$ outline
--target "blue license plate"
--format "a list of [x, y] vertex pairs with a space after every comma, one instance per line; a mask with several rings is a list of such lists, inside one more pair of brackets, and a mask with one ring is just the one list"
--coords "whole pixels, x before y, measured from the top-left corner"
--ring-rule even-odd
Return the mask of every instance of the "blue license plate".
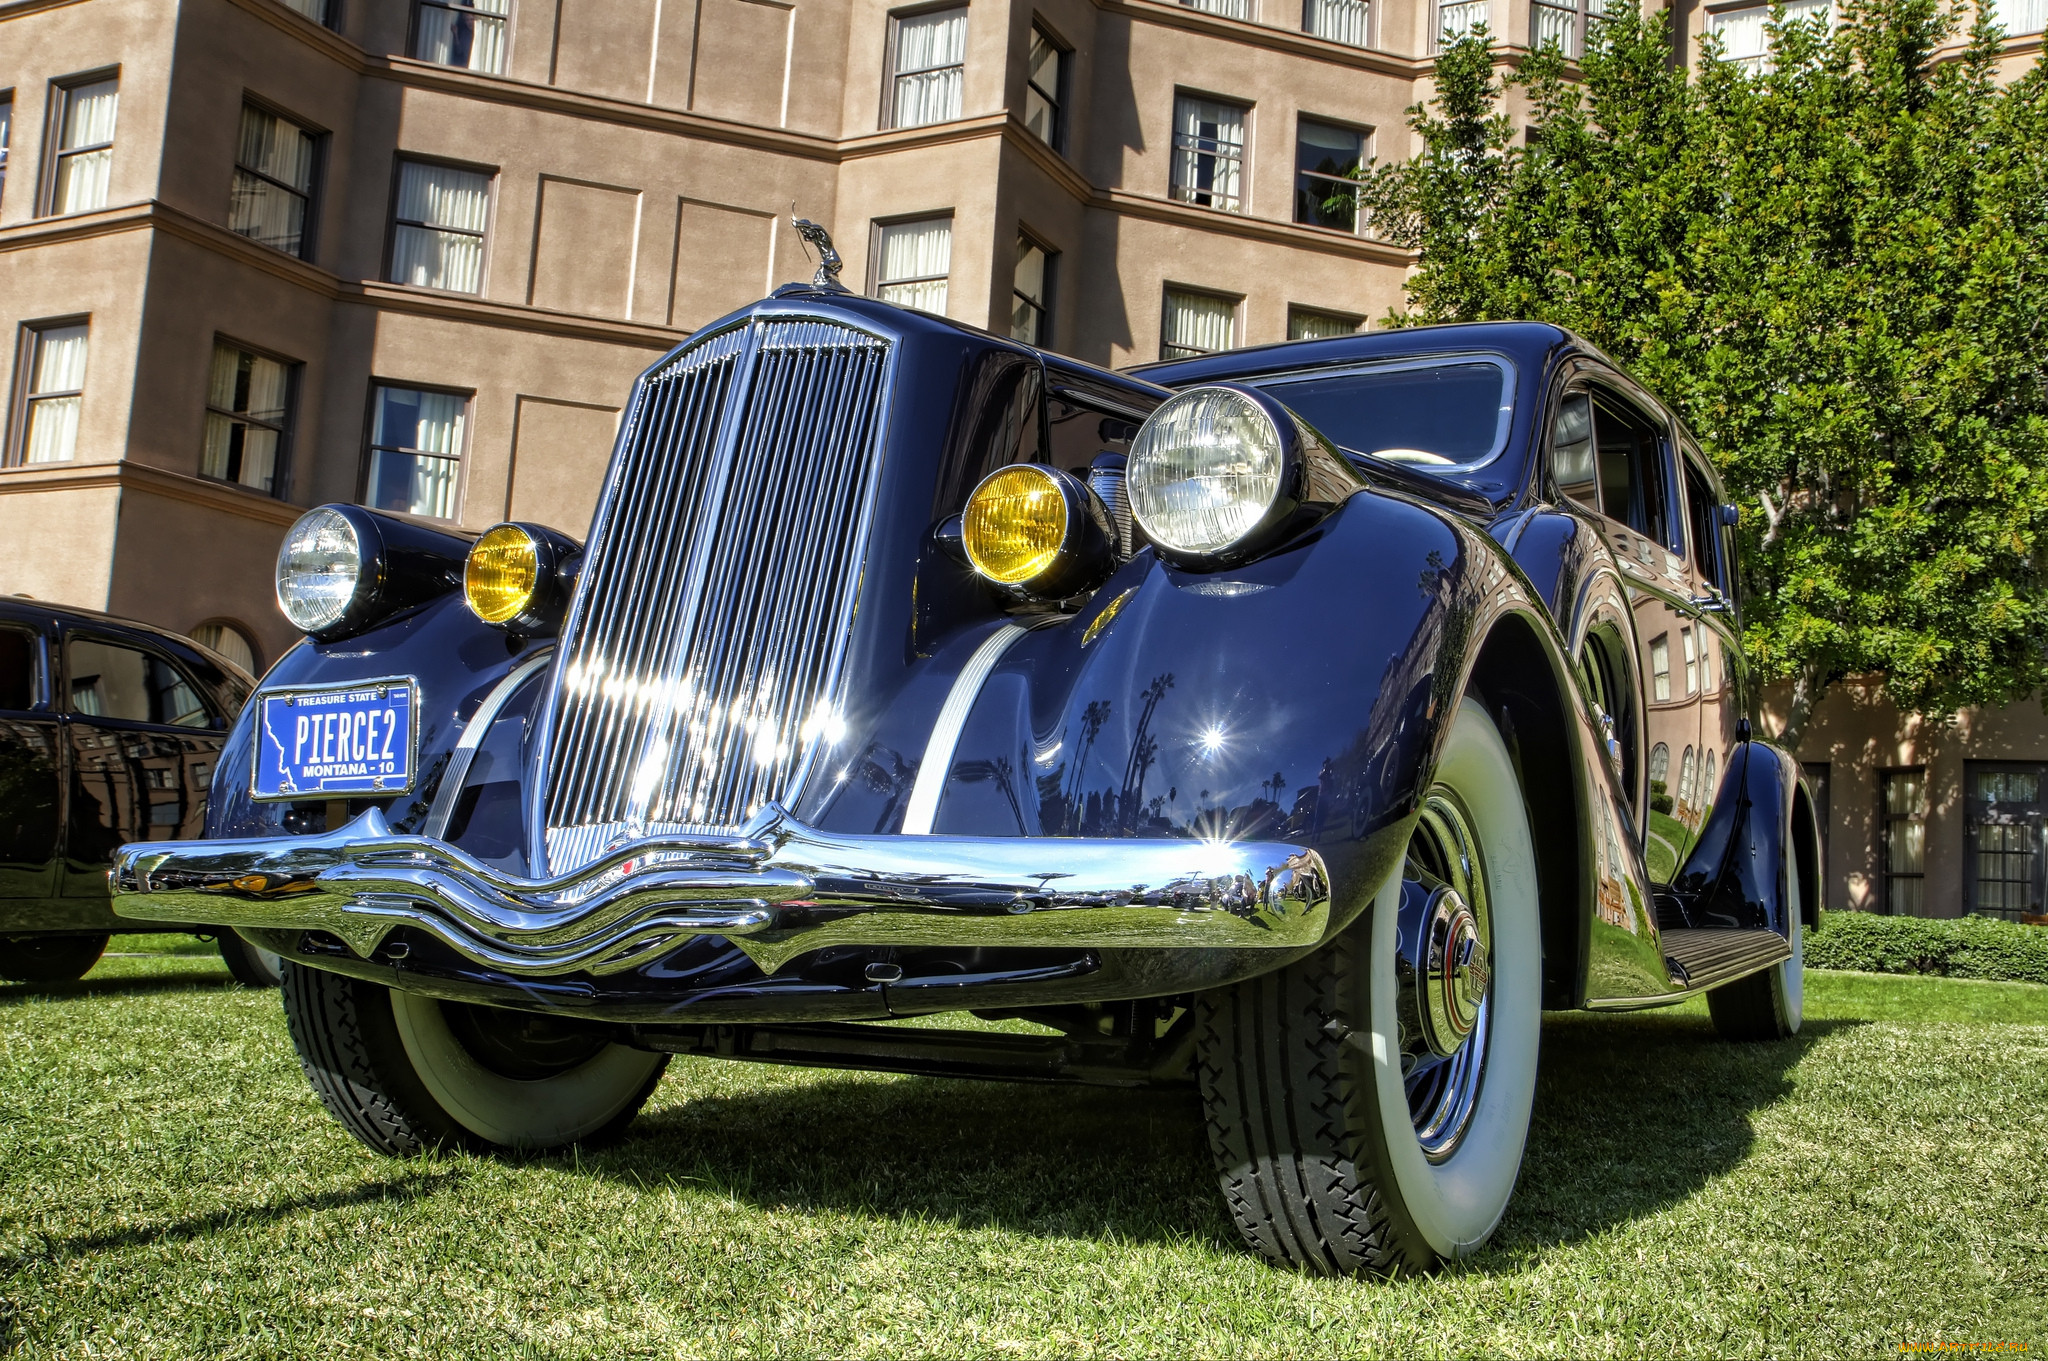
[[409, 792], [413, 786], [416, 742], [416, 687], [410, 679], [394, 679], [323, 688], [267, 692], [261, 695], [252, 795], [259, 799], [317, 799], [367, 795], [376, 796]]

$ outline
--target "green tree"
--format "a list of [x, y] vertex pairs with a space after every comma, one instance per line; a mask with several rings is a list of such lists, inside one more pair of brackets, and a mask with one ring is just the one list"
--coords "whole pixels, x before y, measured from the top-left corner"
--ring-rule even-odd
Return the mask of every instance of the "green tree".
[[[1844, 0], [1835, 30], [1773, 14], [1771, 69], [1753, 75], [1721, 59], [1711, 38], [1696, 73], [1674, 66], [1663, 18], [1615, 6], [1571, 81], [1555, 53], [1538, 53], [1502, 78], [1483, 32], [1451, 46], [1438, 61], [1435, 100], [1409, 112], [1422, 149], [1409, 161], [1366, 168], [1359, 194], [1377, 233], [1418, 252], [1403, 322], [1524, 317], [1564, 324], [1599, 345], [1678, 408], [1742, 506], [1747, 650], [1765, 678], [1792, 682], [1785, 739], [1796, 743], [1826, 685], [1845, 675], [1878, 673], [1901, 708], [1939, 716], [2028, 694], [2048, 674], [2048, 358], [2048, 77], [2039, 65], [2002, 89], [1992, 80], [2000, 34], [1980, 13], [1959, 58], [1931, 59], [1962, 21], [1936, 0]], [[1527, 109], [1528, 139], [1517, 145], [1507, 107]]]

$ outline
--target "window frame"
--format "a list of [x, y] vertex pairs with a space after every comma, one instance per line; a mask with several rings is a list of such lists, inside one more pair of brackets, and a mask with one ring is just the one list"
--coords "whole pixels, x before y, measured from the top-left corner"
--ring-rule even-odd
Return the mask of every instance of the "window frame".
[[[1201, 357], [1208, 354], [1223, 353], [1241, 347], [1243, 296], [1216, 289], [1165, 281], [1161, 286], [1161, 311], [1158, 331], [1160, 363]], [[1175, 293], [1192, 295], [1229, 303], [1231, 311], [1230, 343], [1221, 350], [1195, 351], [1186, 354], [1168, 355], [1168, 347], [1185, 349], [1190, 347], [1171, 346], [1169, 326], [1170, 320], [1169, 301]]]
[[321, 12], [318, 17], [306, 13], [289, 0], [279, 0], [283, 7], [324, 28], [337, 32], [341, 30], [343, 13], [343, 0], [313, 0]]
[[[212, 353], [209, 357], [206, 394], [202, 402], [201, 450], [201, 478], [216, 485], [233, 486], [252, 494], [280, 501], [289, 499], [290, 475], [304, 363], [261, 347], [244, 342], [224, 333], [214, 334], [215, 354], [222, 345], [277, 363], [286, 369], [286, 403], [284, 420], [276, 426], [214, 407], [211, 403]], [[270, 490], [266, 492], [247, 483], [212, 477], [204, 472], [205, 441], [205, 417], [213, 414], [265, 429], [274, 429], [278, 435], [277, 457]]]
[[1024, 73], [1026, 89], [1025, 102], [1028, 116], [1029, 95], [1034, 91], [1051, 105], [1053, 117], [1053, 137], [1039, 140], [1056, 153], [1063, 155], [1067, 152], [1069, 102], [1074, 47], [1066, 42], [1038, 15], [1034, 12], [1030, 29], [1032, 36], [1043, 39], [1060, 57], [1056, 82], [1058, 89], [1050, 95], [1032, 79], [1030, 44], [1026, 45]]
[[[1177, 86], [1173, 89], [1168, 144], [1168, 200], [1191, 207], [1238, 216], [1251, 216], [1252, 180], [1251, 154], [1255, 136], [1254, 119], [1256, 105], [1253, 101]], [[1236, 156], [1238, 192], [1233, 196], [1233, 206], [1220, 206], [1213, 200], [1221, 196], [1213, 188], [1205, 190], [1181, 184], [1178, 177], [1184, 149], [1181, 144], [1183, 136], [1179, 129], [1181, 105], [1184, 100], [1201, 101], [1239, 109], [1242, 114], [1242, 140], [1237, 146]], [[1190, 195], [1208, 194], [1213, 202], [1199, 204]], [[1221, 159], [1222, 152], [1212, 151], [1206, 154]], [[1198, 157], [1204, 154], [1197, 147], [1193, 154]]]
[[1604, 4], [1598, 13], [1593, 8], [1594, 0], [1531, 0], [1529, 22], [1530, 50], [1540, 50], [1541, 46], [1537, 38], [1540, 17], [1544, 11], [1549, 10], [1568, 16], [1571, 38], [1570, 44], [1561, 50], [1564, 59], [1573, 63], [1581, 62], [1591, 36], [1593, 22], [1606, 18]]
[[1313, 230], [1334, 232], [1352, 237], [1364, 237], [1364, 222], [1358, 199], [1361, 183], [1350, 181], [1353, 201], [1353, 224], [1349, 230], [1303, 220], [1300, 216], [1303, 177], [1337, 183], [1342, 178], [1301, 169], [1302, 131], [1304, 123], [1356, 134], [1360, 140], [1356, 164], [1362, 166], [1370, 159], [1375, 131], [1372, 127], [1305, 113], [1297, 111], [1293, 179], [1290, 196], [1293, 206], [1293, 224], [1307, 227]]
[[964, 40], [961, 61], [907, 71], [900, 69], [900, 39], [903, 20], [956, 10], [968, 15], [972, 6], [962, 0], [940, 0], [936, 3], [901, 7], [888, 11], [883, 68], [883, 85], [879, 127], [881, 131], [909, 130], [899, 125], [896, 97], [898, 81], [903, 76], [950, 69], [961, 70], [963, 111], [954, 118], [912, 125], [912, 129], [939, 126], [964, 116], [965, 72], [967, 49]]
[[[461, 446], [452, 459], [456, 464], [454, 489], [451, 495], [453, 514], [445, 518], [409, 512], [396, 512], [443, 524], [460, 524], [467, 488], [467, 474], [474, 434], [474, 407], [477, 391], [463, 387], [381, 377], [373, 373], [369, 378], [356, 489], [353, 503], [372, 509], [366, 500], [375, 453], [380, 449], [409, 454], [420, 452], [409, 446], [380, 445], [376, 443], [378, 394], [386, 388], [459, 397], [465, 402]], [[447, 457], [427, 452], [428, 457]]]
[[[1984, 760], [1968, 759], [1964, 761], [1964, 796], [1965, 814], [1964, 847], [1965, 880], [1964, 904], [1966, 913], [2017, 921], [2022, 915], [2037, 915], [2048, 911], [2048, 893], [2043, 892], [2044, 861], [2048, 861], [2048, 849], [2040, 844], [2039, 821], [2048, 810], [2048, 762], [1999, 759]], [[1986, 802], [1976, 794], [1980, 774], [2026, 773], [2036, 780], [2037, 797], [2032, 804], [2036, 842], [2030, 853], [2033, 863], [2031, 879], [2024, 881], [2005, 878], [1990, 881], [2001, 884], [2027, 882], [2033, 890], [2032, 914], [2025, 908], [1986, 907], [1983, 900], [1983, 857], [1988, 854], [2006, 857], [2029, 853], [2010, 850], [1986, 850], [1979, 839], [1986, 826], [2029, 826], [2024, 814], [2020, 822], [1988, 824], [1980, 820], [1980, 805]]]
[[5, 186], [10, 163], [10, 157], [17, 102], [15, 89], [10, 87], [0, 90], [0, 105], [6, 108], [5, 124], [0, 124], [0, 211], [4, 211], [5, 201]]
[[[1028, 343], [1040, 349], [1052, 349], [1055, 335], [1055, 303], [1060, 252], [1049, 246], [1041, 236], [1020, 223], [1017, 231], [1019, 247], [1011, 278], [1012, 314], [1014, 319], [1015, 303], [1021, 301], [1036, 308], [1038, 316], [1038, 337]], [[1017, 266], [1022, 264], [1023, 247], [1027, 244], [1039, 250], [1044, 258], [1042, 298], [1034, 301], [1019, 290], [1016, 283]]]
[[[1427, 37], [1426, 49], [1429, 56], [1440, 55], [1445, 49], [1443, 11], [1450, 8], [1462, 8], [1469, 4], [1474, 5], [1486, 12], [1481, 22], [1491, 23], [1491, 0], [1433, 0], [1428, 9], [1434, 23]], [[1498, 35], [1493, 35], [1496, 42], [1500, 40]], [[1460, 36], [1468, 30], [1460, 31]]]
[[[401, 151], [394, 152], [387, 202], [386, 233], [380, 278], [382, 282], [446, 296], [484, 298], [488, 296], [492, 259], [491, 242], [494, 237], [500, 170], [497, 166], [466, 162], [443, 157]], [[399, 197], [404, 166], [408, 163], [432, 165], [485, 176], [487, 180], [484, 228], [477, 236], [482, 241], [477, 289], [473, 292], [402, 283], [390, 278], [395, 266], [396, 244], [400, 227], [407, 226], [420, 230], [471, 235], [466, 229], [438, 227], [398, 218]]]
[[[1893, 893], [1893, 880], [1913, 879], [1921, 884], [1921, 905], [1924, 910], [1928, 829], [1932, 802], [1928, 779], [1929, 766], [1921, 765], [1879, 767], [1875, 772], [1877, 776], [1877, 842], [1880, 895], [1880, 910], [1887, 915], [1900, 915]], [[1894, 823], [1918, 822], [1921, 827], [1921, 854], [1922, 868], [1918, 871], [1895, 871], [1891, 868], [1890, 853], [1891, 846], [1890, 829]], [[1916, 814], [1893, 814], [1888, 810], [1890, 781], [1904, 775], [1917, 775], [1920, 786], [1920, 811]]]
[[1317, 32], [1311, 25], [1311, 13], [1323, 0], [1301, 0], [1301, 30], [1305, 35], [1338, 44], [1352, 50], [1365, 51], [1379, 51], [1381, 10], [1382, 0], [1363, 0], [1366, 13], [1364, 42], [1360, 45], [1353, 45]]
[[1288, 339], [1292, 341], [1341, 338], [1341, 336], [1325, 337], [1299, 337], [1294, 334], [1296, 319], [1302, 317], [1316, 317], [1339, 322], [1349, 323], [1351, 327], [1349, 334], [1356, 334], [1365, 322], [1365, 318], [1324, 308], [1288, 303], [1287, 308]]
[[[461, 70], [484, 78], [505, 79], [512, 68], [514, 53], [514, 19], [518, 0], [507, 0], [507, 9], [503, 15], [488, 14], [458, 0], [410, 0], [404, 57], [447, 70]], [[503, 30], [501, 67], [496, 72], [438, 62], [415, 55], [420, 35], [420, 19], [422, 11], [429, 7], [444, 10], [465, 11], [502, 22]]]
[[245, 89], [243, 93], [243, 109], [252, 108], [293, 125], [311, 138], [310, 187], [304, 194], [262, 172], [243, 165], [240, 160], [240, 119], [237, 120], [232, 165], [234, 172], [245, 172], [305, 200], [304, 226], [297, 252], [287, 252], [238, 232], [245, 239], [300, 260], [312, 262], [317, 244], [317, 228], [321, 211], [330, 132]]
[[[955, 219], [955, 211], [950, 208], [941, 211], [931, 211], [873, 219], [870, 224], [869, 243], [868, 296], [879, 301], [883, 299], [882, 288], [891, 286], [931, 282], [943, 279], [947, 284], [947, 312], [926, 315], [949, 315], [951, 300], [950, 284], [952, 257], [950, 236]], [[947, 222], [949, 235], [948, 268], [945, 274], [912, 276], [900, 279], [883, 279], [882, 274], [887, 234], [891, 229], [940, 222]]]
[[35, 217], [42, 218], [79, 215], [86, 212], [104, 211], [107, 205], [71, 213], [57, 213], [55, 199], [61, 163], [64, 159], [103, 150], [109, 153], [110, 195], [113, 150], [118, 140], [118, 107], [117, 103], [115, 135], [105, 142], [69, 149], [63, 148], [64, 128], [68, 121], [72, 94], [81, 88], [111, 80], [116, 84], [118, 100], [122, 67], [114, 65], [55, 78], [49, 82], [50, 97], [46, 101], [46, 125], [44, 131], [44, 153], [40, 169]]
[[[186, 666], [179, 662], [169, 651], [136, 638], [86, 627], [65, 627], [59, 635], [55, 651], [62, 676], [51, 687], [51, 709], [71, 721], [82, 720], [90, 724], [116, 724], [125, 728], [180, 733], [225, 731], [233, 722], [211, 687], [201, 683]], [[169, 667], [193, 694], [208, 722], [198, 725], [80, 713], [74, 706], [70, 665], [72, 643], [81, 641], [97, 643], [137, 654]], [[56, 703], [60, 694], [64, 702]]]
[[[82, 422], [85, 385], [82, 377], [80, 388], [41, 393], [32, 392], [34, 376], [43, 333], [72, 326], [84, 326], [87, 330], [87, 367], [89, 373], [91, 361], [91, 312], [23, 321], [18, 326], [12, 390], [8, 409], [7, 438], [0, 467], [26, 467], [30, 406], [33, 401], [51, 397], [75, 396], [79, 399]], [[76, 462], [76, 445], [70, 460], [59, 461]]]

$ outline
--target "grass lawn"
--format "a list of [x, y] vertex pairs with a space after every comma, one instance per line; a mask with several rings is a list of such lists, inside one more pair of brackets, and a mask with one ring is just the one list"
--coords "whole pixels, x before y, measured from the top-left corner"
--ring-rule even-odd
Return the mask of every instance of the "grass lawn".
[[678, 1060], [624, 1144], [583, 1158], [378, 1160], [320, 1109], [297, 1069], [274, 995], [234, 987], [216, 959], [129, 939], [81, 985], [41, 990], [0, 986], [0, 1355], [193, 1356], [1079, 1355], [1898, 1355], [1904, 1342], [2048, 1342], [2048, 986], [1808, 973], [1808, 1027], [1786, 1044], [1734, 1047], [1713, 1038], [1699, 1003], [1673, 1012], [1548, 1018], [1535, 1127], [1519, 1193], [1488, 1250], [1431, 1278], [1386, 1283], [1312, 1279], [1263, 1267], [1242, 1250], [1220, 1209], [1193, 1096], [1034, 1088]]

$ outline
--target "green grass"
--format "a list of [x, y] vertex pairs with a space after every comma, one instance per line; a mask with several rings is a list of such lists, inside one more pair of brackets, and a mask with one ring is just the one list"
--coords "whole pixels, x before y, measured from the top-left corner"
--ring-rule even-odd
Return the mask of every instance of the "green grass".
[[296, 1068], [274, 995], [232, 987], [216, 960], [164, 953], [165, 938], [65, 989], [0, 988], [0, 1352], [20, 1356], [257, 1356], [1134, 1355], [1897, 1356], [1902, 1342], [2048, 1342], [2048, 1198], [2040, 1188], [2048, 1134], [2048, 987], [1809, 973], [1809, 1027], [1789, 1043], [1741, 1047], [1716, 1041], [1698, 1011], [1548, 1018], [1536, 1123], [1520, 1190], [1490, 1248], [1435, 1277], [1392, 1282], [1324, 1281], [1262, 1267], [1242, 1250], [1220, 1210], [1192, 1097], [1003, 1086], [679, 1060], [622, 1146], [578, 1158], [378, 1160], [323, 1114]]

